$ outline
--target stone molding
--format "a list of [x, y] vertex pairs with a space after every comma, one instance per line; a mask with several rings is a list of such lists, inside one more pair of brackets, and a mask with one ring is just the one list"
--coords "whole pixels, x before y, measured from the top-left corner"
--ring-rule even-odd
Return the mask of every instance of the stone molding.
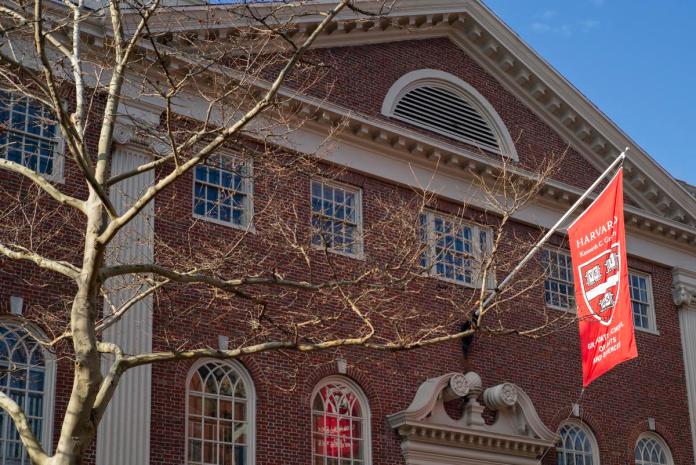
[[[463, 373], [452, 373], [426, 380], [418, 389], [411, 403], [407, 409], [387, 417], [390, 426], [397, 431], [402, 438], [402, 448], [407, 465], [434, 463], [464, 464], [474, 460], [481, 460], [488, 464], [536, 464], [539, 458], [559, 440], [557, 434], [547, 428], [540, 419], [528, 395], [519, 387], [511, 383], [504, 383], [483, 390], [481, 378], [475, 372]], [[459, 398], [465, 402], [463, 415], [458, 419], [452, 418], [446, 411], [445, 402]], [[491, 424], [487, 424], [482, 415], [486, 408], [496, 412], [496, 420]]]
[[[455, 2], [444, 0], [403, 0], [384, 15], [374, 18], [346, 11], [317, 38], [316, 47], [334, 47], [439, 37], [447, 37], [471, 54], [488, 70], [561, 133], [565, 135], [596, 169], [602, 171], [627, 145], [633, 149], [624, 165], [627, 193], [642, 200], [647, 211], [696, 228], [696, 201], [683, 186], [676, 181], [619, 128], [602, 114], [562, 76], [525, 44], [482, 3], [475, 0], [462, 0]], [[155, 30], [171, 30], [174, 21], [180, 31], [198, 31], [202, 38], [212, 34], [222, 40], [233, 31], [250, 25], [222, 7], [212, 10], [209, 5], [185, 9], [185, 17], [176, 8], [159, 18], [151, 26]], [[296, 26], [288, 35], [298, 41], [312, 32], [321, 19], [319, 9], [326, 7], [326, 2], [314, 2], [293, 9], [292, 13], [297, 15]], [[369, 10], [369, 0], [357, 2]]]
[[675, 304], [680, 308], [692, 308], [696, 311], [696, 273], [682, 269], [676, 268], [672, 272], [673, 278], [673, 285], [672, 294]]

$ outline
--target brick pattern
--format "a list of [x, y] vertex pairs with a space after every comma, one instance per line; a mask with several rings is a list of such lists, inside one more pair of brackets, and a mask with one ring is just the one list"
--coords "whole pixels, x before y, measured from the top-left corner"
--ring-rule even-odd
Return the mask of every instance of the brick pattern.
[[[600, 379], [581, 397], [580, 351], [574, 325], [537, 341], [516, 336], [498, 337], [477, 334], [466, 359], [459, 341], [403, 353], [374, 353], [354, 348], [309, 355], [273, 352], [240, 359], [253, 377], [257, 394], [257, 465], [308, 465], [311, 452], [310, 394], [318, 381], [337, 372], [336, 356], [348, 360], [348, 375], [362, 387], [371, 405], [372, 464], [392, 465], [403, 464], [399, 438], [386, 424], [385, 416], [406, 408], [423, 380], [449, 372], [475, 370], [481, 375], [487, 387], [506, 380], [521, 386], [531, 397], [543, 421], [553, 430], [568, 416], [571, 402], [580, 402], [584, 420], [595, 430], [603, 465], [631, 464], [633, 443], [647, 427], [647, 417], [655, 418], [658, 431], [670, 445], [676, 464], [692, 463], [693, 458], [678, 318], [671, 296], [671, 275], [669, 267], [632, 259], [629, 266], [651, 274], [659, 335], [636, 332], [640, 358], [626, 363]], [[469, 82], [492, 103], [511, 132], [523, 165], [533, 165], [549, 152], [560, 153], [567, 147], [564, 141], [475, 62], [445, 38], [326, 50], [316, 53], [335, 66], [331, 99], [347, 107], [378, 119], [382, 98], [392, 83], [406, 72], [421, 68], [443, 69]], [[200, 295], [191, 291], [167, 294], [157, 300], [154, 333], [155, 350], [188, 340], [215, 348], [218, 335], [238, 336], [247, 329], [239, 327], [240, 313], [220, 313], [215, 306], [199, 307]], [[189, 362], [154, 365], [152, 383], [151, 465], [184, 464], [185, 396]], [[183, 248], [192, 237], [195, 244], [214, 246], [223, 238], [232, 240], [243, 233], [236, 229], [191, 219], [191, 177], [185, 177], [157, 200], [156, 257], [166, 261], [167, 247]], [[70, 287], [70, 283], [52, 278], [42, 286], [27, 285], [36, 281], [37, 269], [0, 259], [0, 302], [8, 302], [10, 295], [23, 295], [30, 312], [65, 312], [56, 302]], [[257, 206], [270, 199], [280, 204], [299, 205], [298, 220], [309, 224], [309, 174], [291, 176], [281, 182], [257, 170], [255, 197]], [[363, 219], [366, 229], [382, 220], [382, 204], [376, 200], [392, 196], [407, 199], [414, 194], [408, 189], [355, 172], [343, 171], [338, 178], [363, 190]], [[569, 150], [558, 179], [581, 188], [587, 187], [596, 174], [576, 151]], [[442, 310], [434, 296], [447, 285], [430, 278], [419, 281], [419, 293], [407, 296], [422, 315], [436, 317]], [[366, 262], [343, 257], [335, 258], [342, 270], [357, 269], [389, 259], [379, 237], [365, 239]], [[59, 364], [55, 420], [62, 418], [70, 388], [70, 360], [68, 351]], [[537, 292], [518, 300], [512, 322], [529, 322], [544, 305], [542, 287]], [[259, 250], [278, 234], [261, 211], [256, 220], [257, 232], [244, 239], [247, 250]], [[66, 190], [84, 198], [85, 190], [68, 162], [66, 166]], [[272, 253], [292, 277], [306, 276], [301, 266], [283, 261], [291, 256], [280, 248]], [[14, 176], [0, 173], [4, 193], [31, 189]], [[539, 233], [531, 227], [513, 224], [508, 234], [522, 237]], [[445, 212], [455, 213], [461, 206], [439, 200], [434, 206]], [[78, 237], [65, 233], [60, 238], [67, 249], [78, 245]], [[555, 463], [553, 450], [543, 463]]]

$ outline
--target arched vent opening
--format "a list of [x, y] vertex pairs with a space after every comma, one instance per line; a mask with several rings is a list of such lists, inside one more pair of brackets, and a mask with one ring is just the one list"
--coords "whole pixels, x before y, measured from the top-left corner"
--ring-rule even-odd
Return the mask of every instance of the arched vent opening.
[[500, 151], [500, 144], [496, 133], [483, 115], [469, 102], [459, 95], [444, 88], [430, 85], [425, 85], [414, 89], [405, 94], [399, 101], [394, 109], [394, 117], [407, 122], [430, 129], [441, 134], [468, 142], [471, 142], [496, 151]]
[[505, 125], [493, 106], [474, 88], [460, 78], [444, 71], [432, 69], [421, 69], [406, 73], [392, 85], [385, 96], [382, 106], [383, 115], [445, 136], [504, 156], [513, 160], [518, 160], [515, 146]]

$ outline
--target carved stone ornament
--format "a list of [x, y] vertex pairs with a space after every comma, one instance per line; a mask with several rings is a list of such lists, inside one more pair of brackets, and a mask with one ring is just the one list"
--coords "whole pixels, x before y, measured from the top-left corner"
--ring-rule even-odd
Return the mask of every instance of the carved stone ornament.
[[149, 145], [149, 147], [156, 155], [163, 156], [167, 154], [171, 151], [171, 146], [159, 140], [152, 140]]
[[463, 397], [467, 395], [471, 389], [471, 385], [467, 379], [463, 374], [457, 374], [451, 378], [449, 385], [453, 393], [459, 397]]
[[117, 122], [114, 126], [113, 137], [114, 141], [119, 144], [124, 145], [130, 142], [135, 136], [135, 131], [133, 126]]
[[[522, 389], [511, 383], [505, 383], [482, 390], [481, 378], [475, 373], [451, 373], [427, 380], [419, 387], [413, 400], [407, 409], [387, 417], [390, 425], [402, 438], [402, 448], [407, 465], [437, 464], [464, 465], [475, 463], [490, 465], [538, 465], [538, 460], [546, 451], [557, 443], [558, 436], [544, 425], [538, 416], [530, 399]], [[464, 411], [460, 418], [451, 418], [444, 405], [458, 396], [464, 400]], [[482, 415], [485, 407], [495, 412], [495, 422], [487, 425]], [[483, 401], [484, 405], [479, 404], [479, 396]]]
[[674, 288], [672, 292], [673, 299], [675, 304], [679, 307], [685, 306], [689, 306], [692, 300], [692, 296], [688, 289], [684, 286], [680, 286]]

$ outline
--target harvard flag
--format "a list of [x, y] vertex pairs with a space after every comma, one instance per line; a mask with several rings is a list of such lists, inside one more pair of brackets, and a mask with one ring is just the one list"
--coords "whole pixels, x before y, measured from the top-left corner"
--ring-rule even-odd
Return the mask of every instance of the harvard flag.
[[568, 229], [570, 247], [574, 272], [575, 289], [581, 346], [583, 374], [583, 386], [588, 386], [591, 382], [617, 365], [637, 356], [629, 287], [624, 226], [623, 197], [623, 172], [621, 167], [616, 175], [593, 203]]

